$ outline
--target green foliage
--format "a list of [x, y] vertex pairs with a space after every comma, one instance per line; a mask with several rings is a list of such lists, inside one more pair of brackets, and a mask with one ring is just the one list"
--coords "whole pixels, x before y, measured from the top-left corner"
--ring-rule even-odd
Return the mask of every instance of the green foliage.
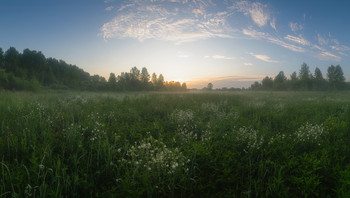
[[348, 197], [350, 193], [350, 154], [349, 141], [350, 105], [348, 92], [334, 92], [330, 93], [316, 92], [244, 92], [231, 93], [225, 92], [147, 93], [86, 93], [65, 91], [45, 93], [19, 92], [1, 91], [0, 98], [0, 196], [5, 197], [338, 197]]
[[296, 90], [305, 91], [317, 91], [340, 90], [346, 90], [350, 88], [349, 83], [345, 83], [345, 78], [341, 67], [339, 65], [335, 66], [331, 65], [328, 69], [328, 73], [327, 74], [328, 80], [324, 80], [321, 70], [317, 67], [315, 68], [314, 77], [310, 72], [309, 66], [305, 62], [301, 66], [298, 77], [295, 71], [290, 75], [290, 79], [287, 79], [283, 71], [280, 71], [278, 75], [273, 79], [267, 76], [263, 79], [261, 85], [257, 82], [251, 85], [250, 90], [272, 90], [285, 91], [289, 90], [298, 91]]
[[178, 82], [165, 82], [162, 74], [161, 73], [157, 79], [155, 72], [152, 76], [152, 81], [150, 81], [150, 76], [146, 68], [142, 68], [141, 73], [137, 67], [133, 67], [129, 72], [122, 72], [118, 77], [113, 73], [111, 73], [107, 83], [105, 78], [98, 75], [89, 76], [90, 74], [76, 66], [68, 64], [62, 60], [58, 60], [53, 58], [46, 58], [41, 52], [33, 51], [27, 49], [23, 50], [23, 53], [19, 53], [14, 47], [10, 47], [4, 54], [0, 47], [0, 87], [4, 89], [15, 90], [37, 90], [41, 87], [52, 89], [60, 89], [64, 90], [68, 89], [75, 90], [104, 91], [149, 91], [153, 90], [182, 91], [187, 89], [186, 84], [182, 84]]

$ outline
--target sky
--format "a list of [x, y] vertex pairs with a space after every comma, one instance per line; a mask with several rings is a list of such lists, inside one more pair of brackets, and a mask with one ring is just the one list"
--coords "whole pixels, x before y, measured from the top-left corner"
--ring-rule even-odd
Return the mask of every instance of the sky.
[[26, 48], [43, 52], [44, 56], [60, 59], [77, 66], [92, 74], [102, 75], [107, 79], [111, 72], [118, 75], [122, 72], [127, 72], [134, 66], [139, 68], [146, 67], [150, 73], [163, 74], [165, 80], [186, 82], [189, 88], [202, 88], [212, 81], [214, 88], [229, 87], [248, 87], [255, 81], [260, 81], [266, 76], [275, 77], [281, 70], [288, 76], [295, 71], [298, 72], [303, 61], [308, 64], [312, 74], [317, 66], [326, 78], [327, 68], [331, 65], [340, 65], [343, 69], [345, 77], [350, 82], [350, 24], [350, 1], [336, 0], [332, 1], [308, 0], [268, 0], [262, 1], [222, 0], [49, 0], [0, 0], [0, 46], [4, 51], [12, 46], [21, 52]]

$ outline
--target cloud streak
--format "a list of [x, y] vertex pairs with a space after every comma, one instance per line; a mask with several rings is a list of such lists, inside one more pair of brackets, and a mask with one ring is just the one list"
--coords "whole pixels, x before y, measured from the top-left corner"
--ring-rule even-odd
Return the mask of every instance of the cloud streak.
[[270, 57], [266, 55], [262, 55], [251, 53], [249, 54], [251, 55], [257, 59], [261, 60], [265, 62], [274, 63], [278, 63], [278, 61], [273, 60], [272, 61]]
[[299, 52], [305, 52], [305, 49], [299, 46], [294, 45], [286, 42], [282, 40], [277, 37], [274, 37], [267, 33], [257, 31], [253, 29], [249, 28], [247, 29], [243, 29], [242, 32], [243, 34], [251, 37], [255, 39], [263, 40], [267, 40], [267, 41], [283, 47], [288, 49], [292, 51]]
[[266, 9], [267, 6], [258, 2], [255, 2], [251, 3], [247, 1], [238, 1], [240, 2], [236, 2], [231, 8], [231, 9], [236, 10], [240, 12], [244, 13], [244, 15], [250, 16], [254, 23], [260, 27], [261, 27], [265, 26], [268, 22], [270, 18], [269, 12]]
[[305, 39], [301, 37], [297, 37], [289, 35], [288, 35], [284, 37], [285, 39], [301, 45], [308, 46], [310, 45], [310, 42]]
[[214, 59], [218, 59], [229, 60], [233, 60], [236, 58], [234, 57], [229, 57], [221, 55], [215, 55], [211, 57]]

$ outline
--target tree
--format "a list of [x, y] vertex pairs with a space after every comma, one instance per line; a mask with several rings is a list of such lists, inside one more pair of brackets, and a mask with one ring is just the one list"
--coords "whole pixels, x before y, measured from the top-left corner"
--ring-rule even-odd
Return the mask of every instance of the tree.
[[0, 49], [0, 69], [3, 68], [3, 58], [4, 54], [3, 56], [3, 51], [1, 47]]
[[315, 69], [313, 82], [313, 90], [319, 91], [324, 90], [328, 89], [327, 88], [327, 83], [323, 77], [321, 70], [317, 67]]
[[310, 73], [309, 66], [305, 63], [304, 62], [301, 66], [299, 73], [299, 79], [302, 80], [306, 80], [310, 79]]
[[13, 47], [11, 47], [5, 52], [4, 57], [4, 67], [7, 73], [8, 72], [15, 72], [17, 69], [19, 65], [19, 59], [20, 55], [18, 51]]
[[141, 73], [140, 79], [143, 84], [147, 84], [149, 82], [150, 78], [150, 76], [147, 70], [147, 68], [143, 67]]
[[154, 87], [155, 87], [155, 86], [157, 83], [157, 77], [156, 73], [153, 73], [152, 76], [151, 81]]
[[324, 80], [323, 77], [321, 70], [317, 67], [315, 69], [314, 75], [316, 80]]
[[332, 89], [339, 89], [343, 88], [345, 80], [345, 78], [341, 67], [338, 64], [337, 66], [331, 65], [327, 70], [328, 73], [327, 74], [329, 84]]
[[212, 90], [213, 88], [213, 84], [212, 83], [208, 83], [207, 88], [208, 90]]
[[286, 76], [285, 76], [283, 71], [280, 71], [276, 77], [274, 79], [274, 83], [282, 83], [286, 81], [287, 80]]
[[164, 78], [162, 74], [161, 74], [158, 76], [157, 83], [158, 90], [162, 89], [164, 86]]
[[109, 86], [111, 89], [115, 89], [116, 85], [116, 77], [114, 73], [110, 73], [110, 75], [108, 81]]
[[182, 90], [185, 90], [183, 91], [187, 90], [187, 86], [185, 82], [183, 84], [182, 82], [181, 88], [182, 86]]
[[290, 76], [291, 80], [294, 81], [298, 80], [296, 72], [293, 72]]
[[141, 72], [140, 79], [142, 86], [143, 89], [145, 90], [149, 89], [149, 86], [150, 76], [147, 70], [147, 68], [143, 67]]
[[130, 75], [131, 79], [135, 80], [139, 80], [140, 76], [140, 71], [137, 67], [133, 67], [130, 71]]
[[262, 88], [267, 89], [271, 89], [273, 86], [273, 81], [271, 77], [266, 76], [262, 81]]
[[255, 81], [251, 86], [250, 88], [253, 90], [259, 90], [261, 87], [262, 86], [261, 83], [260, 83], [257, 81]]

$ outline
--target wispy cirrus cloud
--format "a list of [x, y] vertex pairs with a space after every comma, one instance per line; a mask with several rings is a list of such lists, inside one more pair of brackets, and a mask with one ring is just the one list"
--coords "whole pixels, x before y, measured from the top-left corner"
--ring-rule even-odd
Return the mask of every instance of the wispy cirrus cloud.
[[246, 66], [253, 66], [253, 64], [249, 62], [245, 63], [242, 63]]
[[113, 10], [114, 6], [110, 6], [108, 7], [104, 10], [109, 11]]
[[243, 13], [246, 15], [250, 16], [254, 23], [260, 27], [262, 27], [266, 25], [270, 19], [270, 15], [268, 11], [267, 10], [267, 6], [264, 4], [258, 2], [254, 2], [252, 3], [248, 1], [238, 1], [231, 7], [230, 8], [234, 10], [238, 10], [238, 11]]
[[[149, 0], [141, 1], [136, 0], [128, 2], [130, 4], [123, 5], [119, 8], [117, 16], [112, 20], [104, 24], [101, 29], [104, 39], [119, 38], [134, 38], [143, 41], [147, 39], [154, 39], [170, 41], [174, 42], [178, 44], [211, 38], [232, 38], [232, 30], [226, 21], [230, 13], [224, 12], [213, 12], [207, 13], [206, 8], [209, 6], [216, 5], [210, 0], [198, 0], [194, 1], [178, 0]], [[182, 4], [189, 4], [185, 6]]]
[[303, 28], [303, 25], [295, 22], [290, 22], [289, 25], [290, 29], [294, 32], [298, 31], [303, 30], [304, 26]]
[[270, 22], [270, 26], [276, 31], [277, 31], [276, 24], [276, 18], [273, 18]]
[[111, 3], [115, 1], [116, 0], [104, 0], [104, 3]]
[[251, 28], [247, 28], [249, 29], [243, 29], [242, 32], [243, 34], [251, 37], [255, 39], [267, 40], [267, 41], [283, 47], [288, 49], [292, 51], [299, 52], [304, 52], [305, 50], [305, 49], [299, 46], [294, 45], [286, 42], [277, 37], [272, 36], [268, 33], [262, 32], [257, 31]]
[[233, 60], [236, 58], [234, 57], [230, 57], [222, 55], [215, 55], [211, 57], [214, 59], [218, 59], [229, 60]]
[[[105, 40], [116, 38], [133, 38], [142, 42], [148, 39], [154, 39], [168, 41], [178, 44], [213, 38], [223, 38], [234, 39], [243, 35], [251, 39], [265, 40], [265, 41], [282, 47], [294, 52], [304, 53], [308, 53], [321, 59], [331, 59], [337, 61], [350, 53], [350, 47], [343, 45], [337, 40], [331, 37], [330, 33], [326, 34], [318, 34], [311, 39], [303, 36], [304, 24], [299, 22], [292, 22], [282, 25], [277, 24], [278, 21], [273, 11], [267, 4], [243, 0], [227, 0], [223, 1], [215, 0], [124, 0], [117, 5], [113, 4], [106, 8], [107, 11], [115, 11], [115, 17], [101, 26], [101, 34]], [[240, 14], [254, 23], [244, 23], [241, 27], [232, 25], [232, 19]], [[211, 56], [206, 58], [233, 60], [229, 57], [217, 55], [217, 57]], [[116, 0], [104, 0], [105, 3], [112, 3]], [[278, 31], [278, 28], [287, 27], [282, 31]]]
[[262, 55], [251, 53], [249, 54], [251, 55], [257, 59], [261, 60], [265, 62], [273, 63], [277, 63], [279, 62], [275, 60], [271, 60], [271, 59], [270, 57], [266, 55]]
[[219, 60], [217, 59], [226, 60], [233, 60], [237, 58], [223, 55], [217, 55], [209, 56], [207, 55], [203, 57], [206, 59], [210, 58], [214, 59]]
[[328, 60], [334, 60], [339, 62], [341, 59], [341, 57], [329, 52], [327, 52], [323, 51], [325, 52], [320, 52], [319, 55], [321, 59]]
[[297, 37], [290, 35], [288, 35], [284, 37], [285, 39], [301, 45], [308, 46], [310, 45], [310, 42], [300, 36], [301, 37]]

